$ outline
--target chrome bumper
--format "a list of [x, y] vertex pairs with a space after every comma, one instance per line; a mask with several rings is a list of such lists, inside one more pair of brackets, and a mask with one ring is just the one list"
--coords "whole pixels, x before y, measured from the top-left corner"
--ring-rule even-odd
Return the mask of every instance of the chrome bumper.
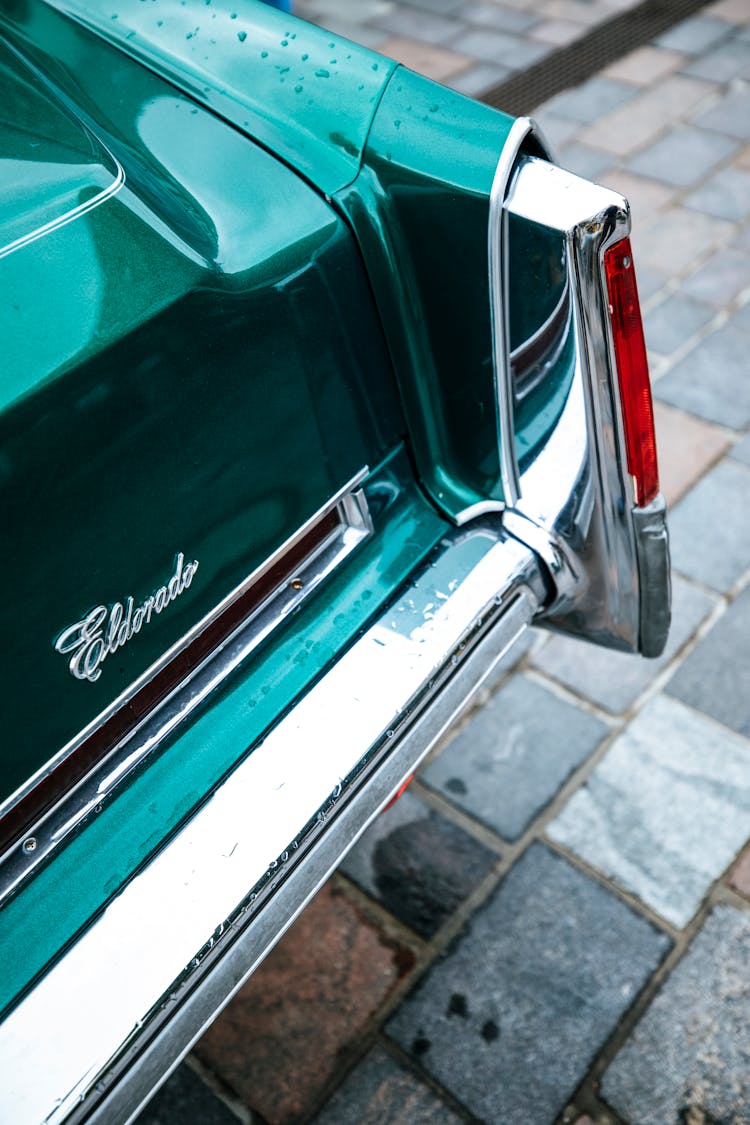
[[[564, 242], [571, 291], [575, 358], [574, 379], [561, 417], [546, 444], [521, 476], [517, 499], [505, 514], [504, 527], [534, 549], [545, 562], [554, 593], [544, 611], [544, 622], [553, 628], [614, 648], [658, 657], [665, 645], [670, 621], [670, 573], [665, 504], [661, 497], [647, 507], [639, 508], [626, 462], [621, 403], [602, 265], [604, 252], [630, 233], [630, 211], [625, 198], [537, 158], [525, 157], [518, 163], [504, 199], [495, 203], [509, 213], [558, 233]], [[506, 375], [498, 371], [500, 410], [513, 416]], [[494, 288], [495, 320], [507, 314], [502, 297]], [[501, 353], [495, 363], [500, 369], [509, 358]]]
[[0, 1118], [17, 1124], [84, 1120], [110, 1123], [129, 1120], [258, 964], [372, 820], [444, 732], [503, 653], [525, 629], [549, 594], [539, 561], [529, 548], [506, 536], [498, 519], [450, 533], [410, 586], [215, 791], [207, 803], [125, 888], [9, 1015], [0, 1028], [0, 1055], [4, 1072], [15, 1077], [0, 1092]]
[[[502, 654], [534, 619], [608, 645], [655, 655], [663, 648], [669, 621], [669, 564], [663, 501], [638, 509], [624, 464], [621, 417], [601, 273], [602, 251], [630, 228], [627, 206], [622, 198], [534, 159], [525, 159], [511, 182], [502, 206], [565, 235], [572, 288], [577, 367], [563, 413], [545, 446], [520, 478], [514, 507], [451, 531], [415, 580], [231, 774], [184, 827], [120, 893], [8, 1016], [0, 1028], [0, 1060], [11, 1081], [0, 1092], [0, 1119], [18, 1124], [85, 1120], [106, 1123], [129, 1120], [250, 974], [380, 810], [441, 736]], [[75, 1034], [60, 1034], [68, 1025], [76, 1012]]]

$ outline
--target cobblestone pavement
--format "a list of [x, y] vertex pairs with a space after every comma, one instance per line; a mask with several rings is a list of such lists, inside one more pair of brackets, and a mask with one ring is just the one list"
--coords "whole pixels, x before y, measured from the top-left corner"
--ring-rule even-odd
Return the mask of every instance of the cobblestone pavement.
[[[674, 574], [674, 625], [666, 654], [651, 663], [539, 633], [529, 636], [496, 673], [484, 696], [424, 767], [408, 793], [379, 820], [141, 1118], [143, 1125], [181, 1121], [404, 1125], [474, 1121], [518, 1125], [555, 1122], [702, 1125], [750, 1122], [750, 778], [750, 37], [750, 0], [721, 0], [536, 111], [563, 164], [627, 194], [634, 208], [634, 240], [652, 364], [664, 490], [670, 503]], [[299, 9], [472, 94], [514, 66], [613, 10], [612, 0], [361, 1], [300, 0]]]

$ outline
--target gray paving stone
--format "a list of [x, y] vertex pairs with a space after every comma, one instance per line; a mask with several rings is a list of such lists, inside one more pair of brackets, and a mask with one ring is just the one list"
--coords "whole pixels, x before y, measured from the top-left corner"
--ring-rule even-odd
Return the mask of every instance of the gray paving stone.
[[176, 1125], [181, 1122], [199, 1122], [203, 1125], [237, 1125], [237, 1118], [187, 1065], [181, 1064], [136, 1119], [137, 1125]]
[[562, 146], [558, 153], [559, 158], [562, 165], [579, 176], [597, 181], [603, 172], [612, 167], [612, 155], [587, 145], [578, 143], [574, 141]]
[[653, 700], [618, 738], [582, 788], [577, 791], [548, 830], [550, 837], [570, 848], [609, 878], [615, 880], [675, 926], [685, 927], [709, 889], [750, 835], [750, 744], [713, 724], [677, 701], [660, 696]]
[[683, 291], [697, 299], [707, 301], [720, 308], [726, 306], [742, 291], [750, 286], [750, 254], [732, 249], [724, 249], [715, 254], [697, 271], [683, 282]]
[[453, 89], [468, 96], [476, 97], [485, 91], [499, 84], [512, 73], [509, 68], [497, 64], [483, 63], [478, 63], [458, 74], [447, 79], [447, 84]]
[[739, 596], [710, 632], [704, 637], [679, 669], [668, 686], [669, 693], [695, 708], [711, 716], [721, 723], [750, 739], [750, 588]]
[[694, 60], [682, 69], [682, 73], [692, 77], [697, 77], [721, 83], [725, 83], [737, 78], [750, 78], [750, 52], [746, 43], [730, 40]]
[[649, 311], [644, 317], [644, 328], [648, 348], [664, 355], [669, 355], [682, 346], [716, 315], [716, 311], [707, 304], [677, 292]]
[[358, 844], [345, 859], [340, 870], [422, 937], [430, 938], [455, 909], [490, 871], [498, 857], [471, 836], [429, 808], [414, 794], [407, 792], [375, 820]]
[[588, 1068], [593, 1057], [669, 947], [669, 940], [615, 897], [538, 843], [522, 857], [444, 960], [435, 965], [390, 1022], [387, 1031], [475, 1115], [484, 1121], [515, 1125], [551, 1122], [559, 1113]]
[[746, 334], [729, 325], [709, 335], [703, 340], [655, 384], [654, 393], [657, 398], [687, 411], [731, 428], [743, 430], [750, 422], [750, 379], [748, 375], [748, 351]]
[[530, 65], [551, 52], [548, 45], [530, 41], [514, 34], [486, 29], [473, 28], [458, 37], [451, 45], [454, 50], [481, 60], [504, 65], [516, 70]]
[[666, 286], [667, 279], [664, 274], [646, 265], [642, 264], [636, 258], [637, 272], [637, 282], [639, 295], [641, 302], [645, 302], [662, 290]]
[[563, 636], [553, 636], [533, 657], [534, 665], [551, 677], [560, 681], [582, 696], [615, 713], [627, 710], [671, 660], [715, 607], [716, 603], [712, 598], [675, 575], [673, 582], [672, 626], [664, 654], [655, 661], [605, 649]]
[[660, 47], [695, 55], [700, 54], [728, 37], [731, 28], [726, 21], [704, 16], [694, 16], [683, 21], [656, 38], [654, 42]]
[[523, 676], [514, 676], [485, 707], [478, 711], [422, 773], [422, 780], [508, 840], [516, 840], [551, 799], [573, 770], [582, 763], [608, 733], [608, 727], [598, 719], [559, 698]]
[[[750, 171], [731, 167], [722, 169], [686, 198], [686, 206], [733, 221], [743, 220], [750, 215]], [[750, 105], [748, 105], [748, 116], [750, 119]]]
[[750, 566], [750, 521], [747, 517], [747, 507], [750, 496], [750, 469], [734, 460], [726, 458], [714, 468], [676, 505], [669, 518], [671, 555], [673, 567], [682, 573], [722, 592], [729, 591]]
[[728, 138], [689, 126], [679, 125], [670, 130], [666, 135], [639, 153], [628, 162], [628, 169], [678, 187], [687, 187], [699, 180], [736, 149], [736, 143]]
[[535, 116], [547, 141], [555, 151], [561, 146], [572, 140], [580, 129], [580, 124], [568, 118], [563, 118], [545, 110]]
[[730, 455], [732, 458], [741, 462], [746, 465], [750, 466], [750, 435], [748, 435], [731, 449]]
[[[464, 6], [464, 0], [408, 0], [408, 6], [443, 15], [451, 15], [460, 13]], [[346, 1], [351, 5], [351, 0]]]
[[[739, 139], [750, 139], [750, 89], [731, 90], [712, 108], [697, 118], [693, 123], [703, 128], [711, 129], [728, 134]], [[750, 43], [746, 51], [750, 56]]]
[[705, 925], [604, 1076], [603, 1096], [626, 1119], [644, 1125], [664, 1125], [668, 1122], [723, 1123], [737, 1125], [750, 1121], [750, 990], [747, 967], [750, 962], [750, 915], [721, 905], [714, 910]]
[[430, 1088], [398, 1063], [383, 1048], [375, 1047], [351, 1073], [315, 1121], [316, 1125], [459, 1125], [460, 1120], [438, 1097]]
[[537, 24], [539, 20], [536, 15], [527, 11], [516, 10], [499, 6], [495, 3], [481, 2], [474, 2], [467, 4], [464, 15], [469, 23], [491, 27], [497, 30], [523, 33]]
[[433, 44], [447, 43], [464, 29], [464, 24], [457, 20], [412, 7], [407, 4], [401, 4], [391, 12], [377, 21], [378, 27], [393, 35], [404, 36]]
[[[332, 13], [322, 13], [314, 17], [315, 22], [329, 31], [334, 35], [343, 37], [366, 47], [376, 50], [384, 43], [389, 36], [384, 32], [363, 22], [356, 22], [338, 16]], [[304, 16], [313, 20], [312, 14]]]
[[557, 115], [574, 120], [582, 124], [589, 124], [633, 98], [640, 91], [631, 84], [599, 77], [594, 77], [574, 88], [563, 92], [546, 103], [546, 108]]

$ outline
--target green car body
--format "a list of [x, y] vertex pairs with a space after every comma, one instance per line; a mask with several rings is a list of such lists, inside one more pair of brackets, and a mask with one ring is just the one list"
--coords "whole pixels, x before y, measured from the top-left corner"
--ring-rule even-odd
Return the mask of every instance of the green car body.
[[[410, 698], [402, 738], [395, 726], [359, 750], [313, 818], [305, 813], [287, 842], [306, 855], [331, 849], [326, 860], [275, 871], [288, 849], [271, 849], [236, 907], [254, 934], [252, 899], [277, 904], [251, 950], [223, 957], [241, 941], [212, 939], [178, 975], [185, 995], [212, 994], [188, 1029], [173, 1035], [157, 988], [150, 1011], [96, 1062], [72, 1063], [48, 1119], [125, 1120], [264, 952], [442, 727], [406, 746], [440, 692], [452, 714], [486, 672], [476, 670], [493, 621], [496, 656], [534, 615], [603, 643], [653, 653], [663, 645], [668, 621], [668, 575], [662, 504], [636, 505], [624, 460], [620, 404], [608, 383], [609, 438], [591, 401], [602, 381], [583, 377], [576, 333], [587, 333], [587, 362], [612, 372], [612, 342], [600, 277], [584, 279], [596, 298], [574, 298], [569, 255], [594, 254], [627, 232], [627, 211], [611, 193], [593, 197], [599, 226], [531, 219], [511, 178], [525, 159], [527, 182], [551, 167], [533, 129], [412, 74], [392, 62], [257, 2], [128, 2], [112, 7], [83, 0], [9, 0], [0, 13], [0, 161], [0, 321], [4, 346], [0, 386], [0, 487], [6, 540], [0, 630], [4, 650], [0, 889], [0, 1054], [10, 1066], [25, 1053], [24, 1014], [118, 906], [274, 735], [299, 718], [393, 610], [450, 554], [455, 589], [503, 553], [511, 560], [488, 617], [470, 613], [441, 657]], [[537, 494], [540, 463], [567, 425], [579, 378], [590, 437], [608, 448], [549, 519]], [[21, 1090], [6, 1106], [9, 1121], [36, 1120], [48, 1094]], [[501, 227], [503, 292], [491, 286], [493, 213]], [[598, 494], [583, 527], [576, 514], [586, 481]], [[210, 965], [232, 961], [232, 978], [214, 990]], [[464, 687], [457, 682], [464, 651], [475, 668]]]

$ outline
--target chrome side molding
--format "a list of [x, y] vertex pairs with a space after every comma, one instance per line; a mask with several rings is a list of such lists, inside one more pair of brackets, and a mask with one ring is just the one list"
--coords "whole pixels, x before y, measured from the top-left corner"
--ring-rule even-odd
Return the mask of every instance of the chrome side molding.
[[[123, 733], [79, 783], [67, 790], [61, 800], [0, 857], [0, 904], [13, 893], [76, 832], [109, 801], [147, 757], [157, 752], [162, 742], [194, 713], [231, 673], [237, 669], [291, 612], [297, 608], [374, 530], [364, 492], [360, 487], [368, 472], [366, 467], [270, 556], [118, 701], [122, 708], [138, 688], [149, 688], [175, 657], [195, 654], [193, 667], [146, 712], [135, 726]], [[102, 733], [114, 705], [99, 720], [93, 733]], [[204, 635], [213, 637], [207, 652], [194, 648]]]
[[664, 647], [669, 624], [669, 560], [663, 500], [653, 505], [649, 515], [637, 508], [633, 482], [627, 470], [619, 388], [611, 334], [608, 300], [602, 273], [603, 252], [631, 232], [628, 202], [618, 194], [580, 178], [539, 158], [522, 157], [514, 170], [505, 201], [505, 211], [559, 233], [565, 243], [568, 277], [571, 289], [575, 360], [574, 378], [562, 415], [541, 451], [520, 476], [520, 496], [503, 514], [506, 529], [536, 550], [545, 563], [555, 591], [542, 619], [554, 628], [619, 649], [657, 656]]
[[[370, 822], [443, 733], [503, 653], [530, 622], [547, 593], [538, 560], [530, 549], [506, 536], [496, 519], [465, 530], [453, 529], [404, 590], [327, 673], [250, 753], [189, 821], [127, 885], [0, 1025], [0, 1066], [14, 1078], [0, 1089], [0, 1119], [19, 1124], [131, 1121], [156, 1083], [161, 1081], [289, 925]], [[67, 1026], [74, 1006], [77, 1034], [60, 1037], [59, 1028]]]

